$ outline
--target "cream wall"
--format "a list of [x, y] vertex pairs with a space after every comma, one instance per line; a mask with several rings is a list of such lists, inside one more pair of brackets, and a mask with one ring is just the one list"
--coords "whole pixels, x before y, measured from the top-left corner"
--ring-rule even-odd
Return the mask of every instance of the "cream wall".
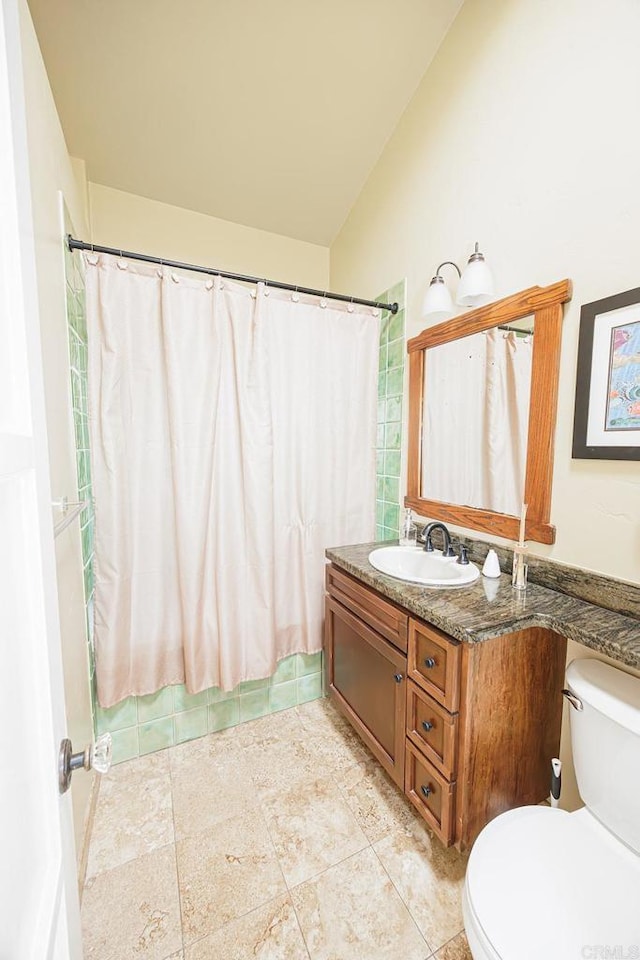
[[[329, 248], [252, 228], [89, 182], [88, 191], [91, 236], [82, 237], [99, 244], [227, 270], [322, 289], [328, 288], [329, 268]], [[81, 168], [77, 168], [78, 175], [82, 176]]]
[[[52, 493], [53, 499], [65, 496], [72, 501], [77, 499], [75, 444], [71, 408], [60, 192], [63, 196], [73, 221], [79, 231], [86, 230], [82, 203], [77, 188], [26, 2], [20, 2], [22, 45], [39, 304]], [[79, 524], [75, 522], [55, 540], [56, 559], [68, 733], [76, 750], [82, 749], [93, 739], [83, 589], [83, 576]], [[74, 776], [71, 787], [77, 852], [80, 856], [93, 776], [82, 772]]]
[[557, 544], [533, 549], [554, 559], [636, 582], [640, 581], [640, 465], [636, 462], [576, 461], [571, 459], [576, 360], [580, 304], [640, 285], [638, 253], [640, 133], [635, 123], [640, 85], [640, 63], [636, 49], [640, 28], [640, 5], [634, 0], [562, 0], [467, 0], [331, 249], [331, 286], [371, 297], [405, 275], [408, 281], [407, 336], [423, 328], [419, 313], [422, 294], [439, 261], [453, 259], [463, 266], [477, 238], [495, 271], [499, 297], [529, 286], [571, 277], [575, 295], [565, 314], [551, 522], [557, 526]]
[[89, 210], [89, 188], [86, 171], [86, 165], [85, 160], [69, 156], [69, 158], [74, 177], [76, 184], [78, 195], [82, 205], [82, 212], [84, 219], [84, 223], [88, 225], [90, 223]]
[[[420, 319], [420, 301], [438, 263], [449, 258], [463, 265], [477, 238], [494, 268], [499, 297], [531, 285], [571, 277], [575, 295], [565, 314], [551, 521], [558, 527], [554, 547], [533, 546], [536, 554], [640, 583], [640, 466], [637, 462], [577, 461], [570, 459], [580, 304], [640, 285], [638, 253], [640, 134], [632, 118], [637, 115], [640, 65], [635, 49], [640, 30], [640, 5], [632, 1], [578, 0], [467, 0], [331, 249], [331, 285], [371, 296], [407, 276], [407, 336], [413, 336], [426, 325]], [[580, 805], [571, 756], [568, 711], [565, 707], [561, 753], [564, 765], [562, 805], [570, 809]], [[595, 653], [570, 641], [567, 659]]]

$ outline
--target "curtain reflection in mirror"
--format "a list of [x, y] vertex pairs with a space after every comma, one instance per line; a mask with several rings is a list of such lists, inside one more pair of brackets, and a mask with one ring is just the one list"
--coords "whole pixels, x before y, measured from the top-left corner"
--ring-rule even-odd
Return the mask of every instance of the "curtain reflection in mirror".
[[444, 344], [426, 351], [424, 391], [421, 494], [425, 498], [518, 515], [523, 497], [526, 463], [533, 337], [495, 328]]

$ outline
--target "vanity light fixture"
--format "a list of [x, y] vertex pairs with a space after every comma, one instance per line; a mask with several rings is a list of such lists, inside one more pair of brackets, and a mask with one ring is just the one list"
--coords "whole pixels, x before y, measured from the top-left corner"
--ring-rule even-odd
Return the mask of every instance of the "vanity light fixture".
[[455, 269], [461, 279], [461, 273], [457, 265], [451, 261], [445, 261], [438, 266], [435, 276], [431, 279], [429, 287], [424, 297], [422, 313], [423, 319], [429, 319], [434, 321], [447, 318], [453, 311], [454, 307], [450, 292], [440, 272], [444, 266], [451, 265]]
[[494, 293], [493, 277], [484, 256], [479, 250], [479, 245], [476, 241], [475, 249], [462, 273], [453, 261], [445, 261], [439, 265], [426, 293], [423, 303], [422, 317], [433, 321], [444, 319], [453, 312], [454, 307], [450, 292], [440, 272], [444, 266], [449, 265], [454, 267], [460, 278], [456, 299], [457, 304], [468, 307], [480, 306], [491, 301]]

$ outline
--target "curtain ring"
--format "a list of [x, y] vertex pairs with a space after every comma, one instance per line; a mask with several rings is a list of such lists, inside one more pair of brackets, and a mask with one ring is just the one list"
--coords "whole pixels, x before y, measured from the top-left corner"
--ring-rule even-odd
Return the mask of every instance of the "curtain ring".
[[291, 296], [291, 300], [294, 302], [299, 302], [298, 288], [296, 284], [294, 291]]
[[349, 313], [353, 313], [354, 311], [353, 297], [351, 297], [347, 309]]
[[264, 297], [269, 296], [268, 280], [267, 279], [263, 279], [264, 287]]
[[325, 290], [325, 292], [323, 292], [322, 298], [319, 305], [323, 309], [325, 309], [327, 305], [326, 299], [327, 295]]

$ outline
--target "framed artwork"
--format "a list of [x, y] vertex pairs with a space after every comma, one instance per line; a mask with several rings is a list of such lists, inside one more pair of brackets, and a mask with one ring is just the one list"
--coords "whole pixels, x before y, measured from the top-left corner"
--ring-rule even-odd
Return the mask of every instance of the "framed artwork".
[[640, 287], [584, 305], [581, 309], [573, 445], [573, 459], [640, 460]]

